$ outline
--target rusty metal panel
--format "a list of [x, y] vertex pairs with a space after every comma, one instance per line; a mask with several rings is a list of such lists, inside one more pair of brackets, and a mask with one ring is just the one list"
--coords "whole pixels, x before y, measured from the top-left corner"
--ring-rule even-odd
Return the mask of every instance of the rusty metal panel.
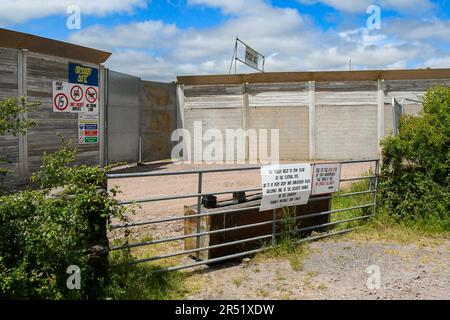
[[[229, 213], [200, 217], [201, 225], [200, 232], [210, 231], [271, 221], [273, 220], [273, 210], [260, 212], [258, 208], [248, 211], [242, 211], [247, 208], [260, 205], [261, 200], [257, 199], [243, 203], [220, 206], [220, 202], [218, 203], [219, 207], [211, 209], [202, 206], [201, 213], [212, 213], [224, 210], [235, 210]], [[251, 227], [232, 231], [217, 233], [200, 237], [200, 247], [205, 247], [240, 240], [248, 239], [260, 236], [271, 235], [273, 231], [272, 223], [267, 225]], [[286, 219], [288, 215], [298, 217], [314, 213], [325, 212], [331, 210], [331, 204], [329, 198], [324, 200], [310, 201], [308, 204], [295, 207], [295, 212], [289, 213], [284, 209], [276, 209], [276, 219]], [[202, 251], [199, 256], [201, 260], [206, 260], [242, 252], [260, 247], [261, 241], [250, 241], [241, 244], [233, 245]], [[321, 216], [303, 219], [299, 219], [290, 227], [297, 228], [310, 227], [330, 222], [330, 216], [326, 214]], [[186, 235], [197, 233], [197, 219], [194, 217], [185, 220], [184, 229]], [[196, 249], [196, 238], [189, 238], [185, 240], [185, 250]], [[196, 215], [196, 206], [185, 206], [185, 216]], [[285, 225], [276, 223], [275, 233], [286, 231]], [[312, 231], [305, 232], [302, 236], [306, 236], [312, 232]]]
[[145, 81], [141, 81], [141, 114], [140, 121], [142, 145], [142, 161], [150, 161], [168, 159], [171, 157], [171, 151], [174, 144], [171, 140], [171, 134], [177, 128], [176, 109], [176, 88], [174, 83], [164, 83]]

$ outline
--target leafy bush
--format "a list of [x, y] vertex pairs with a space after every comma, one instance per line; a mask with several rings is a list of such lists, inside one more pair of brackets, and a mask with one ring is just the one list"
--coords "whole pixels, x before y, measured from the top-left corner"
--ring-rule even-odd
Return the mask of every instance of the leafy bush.
[[[40, 185], [41, 189], [25, 191], [0, 197], [0, 298], [89, 299], [101, 296], [101, 286], [107, 275], [107, 259], [108, 251], [107, 226], [112, 217], [123, 219], [124, 209], [114, 197], [119, 192], [115, 189], [110, 190], [110, 195], [106, 191], [107, 173], [111, 168], [90, 167], [83, 165], [74, 165], [76, 150], [64, 144], [60, 150], [52, 154], [45, 155], [40, 170], [31, 179]], [[70, 265], [77, 265], [81, 270], [81, 290], [68, 290], [66, 282], [69, 276], [66, 271]]]
[[[21, 99], [11, 98], [0, 101], [0, 135], [10, 134], [16, 136], [20, 134], [25, 134], [30, 127], [37, 125], [34, 121], [22, 118], [21, 115], [36, 108], [40, 105], [39, 101], [31, 103], [28, 103], [24, 97], [19, 98]], [[6, 168], [0, 167], [0, 193], [3, 192], [3, 185], [5, 177], [11, 171]], [[11, 161], [8, 157], [2, 156], [0, 153], [0, 163], [10, 163]]]
[[424, 108], [419, 116], [402, 116], [400, 134], [395, 137], [387, 137], [383, 142], [383, 158], [382, 177], [380, 185], [380, 201], [385, 210], [394, 221], [423, 226], [427, 228], [443, 230], [449, 230], [450, 226], [450, 88], [436, 86], [427, 92], [423, 100]]

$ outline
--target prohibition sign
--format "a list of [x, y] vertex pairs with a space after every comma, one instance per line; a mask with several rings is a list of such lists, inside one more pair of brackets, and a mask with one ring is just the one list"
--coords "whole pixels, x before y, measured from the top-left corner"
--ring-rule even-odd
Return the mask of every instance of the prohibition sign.
[[71, 97], [75, 102], [79, 102], [83, 97], [83, 91], [81, 87], [77, 85], [76, 85], [72, 87], [70, 93]]
[[93, 103], [97, 101], [97, 90], [93, 87], [88, 87], [86, 90], [86, 99], [89, 101], [87, 102]]
[[56, 95], [54, 99], [54, 105], [58, 110], [63, 111], [67, 108], [68, 104], [68, 100], [67, 96], [63, 93], [60, 93]]

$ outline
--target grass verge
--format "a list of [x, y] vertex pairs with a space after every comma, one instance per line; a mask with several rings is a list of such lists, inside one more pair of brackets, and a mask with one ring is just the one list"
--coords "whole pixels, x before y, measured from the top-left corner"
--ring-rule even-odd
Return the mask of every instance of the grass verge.
[[[165, 243], [157, 245], [146, 246], [130, 249], [118, 250], [110, 252], [110, 280], [104, 287], [104, 299], [123, 300], [172, 300], [181, 299], [190, 293], [198, 289], [195, 281], [190, 281], [192, 273], [180, 271], [160, 272], [156, 271], [175, 265], [179, 264], [183, 256], [143, 263], [135, 265], [131, 265], [127, 262], [140, 259], [145, 259], [167, 253], [178, 251], [177, 245], [173, 243]], [[153, 239], [147, 237], [140, 239], [133, 239], [131, 242], [149, 241]], [[113, 245], [118, 245], [120, 242], [114, 241]]]

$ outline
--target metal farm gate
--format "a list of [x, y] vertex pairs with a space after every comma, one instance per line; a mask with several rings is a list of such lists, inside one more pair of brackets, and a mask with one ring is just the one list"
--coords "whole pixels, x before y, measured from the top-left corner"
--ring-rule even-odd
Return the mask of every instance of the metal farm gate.
[[[163, 230], [169, 223], [182, 222], [180, 233], [172, 236], [151, 238], [147, 241], [128, 242], [111, 246], [110, 251], [129, 249], [133, 250], [144, 247], [159, 248], [151, 256], [131, 261], [130, 264], [148, 263], [180, 257], [192, 257], [192, 261], [185, 259], [183, 263], [173, 262], [158, 269], [155, 271], [171, 271], [205, 265], [252, 255], [270, 248], [267, 243], [274, 242], [285, 234], [284, 225], [288, 220], [294, 221], [293, 228], [288, 232], [295, 235], [295, 242], [299, 243], [323, 238], [348, 232], [355, 227], [354, 222], [366, 220], [375, 214], [377, 202], [377, 189], [381, 162], [377, 159], [357, 160], [339, 162], [343, 171], [345, 166], [359, 164], [372, 166], [369, 173], [354, 177], [340, 179], [338, 184], [350, 187], [356, 182], [360, 188], [346, 188], [336, 193], [310, 197], [308, 204], [296, 207], [294, 216], [283, 215], [284, 209], [271, 210], [267, 212], [259, 212], [258, 193], [262, 191], [261, 187], [252, 189], [219, 191], [212, 193], [204, 193], [204, 177], [209, 174], [251, 171], [260, 170], [261, 166], [251, 166], [173, 171], [158, 171], [134, 173], [118, 173], [108, 175], [109, 179], [140, 178], [148, 178], [192, 175], [197, 176], [197, 192], [193, 193], [123, 201], [121, 205], [129, 205], [135, 203], [158, 203], [162, 208], [166, 201], [181, 199], [197, 199], [194, 205], [185, 207], [184, 215], [171, 216], [166, 218], [136, 221], [112, 225], [112, 231], [130, 228], [160, 226]], [[214, 202], [214, 196], [233, 194], [230, 209], [225, 206], [207, 209], [209, 202]], [[343, 200], [358, 197], [361, 203]], [[238, 201], [246, 197], [246, 202]]]

